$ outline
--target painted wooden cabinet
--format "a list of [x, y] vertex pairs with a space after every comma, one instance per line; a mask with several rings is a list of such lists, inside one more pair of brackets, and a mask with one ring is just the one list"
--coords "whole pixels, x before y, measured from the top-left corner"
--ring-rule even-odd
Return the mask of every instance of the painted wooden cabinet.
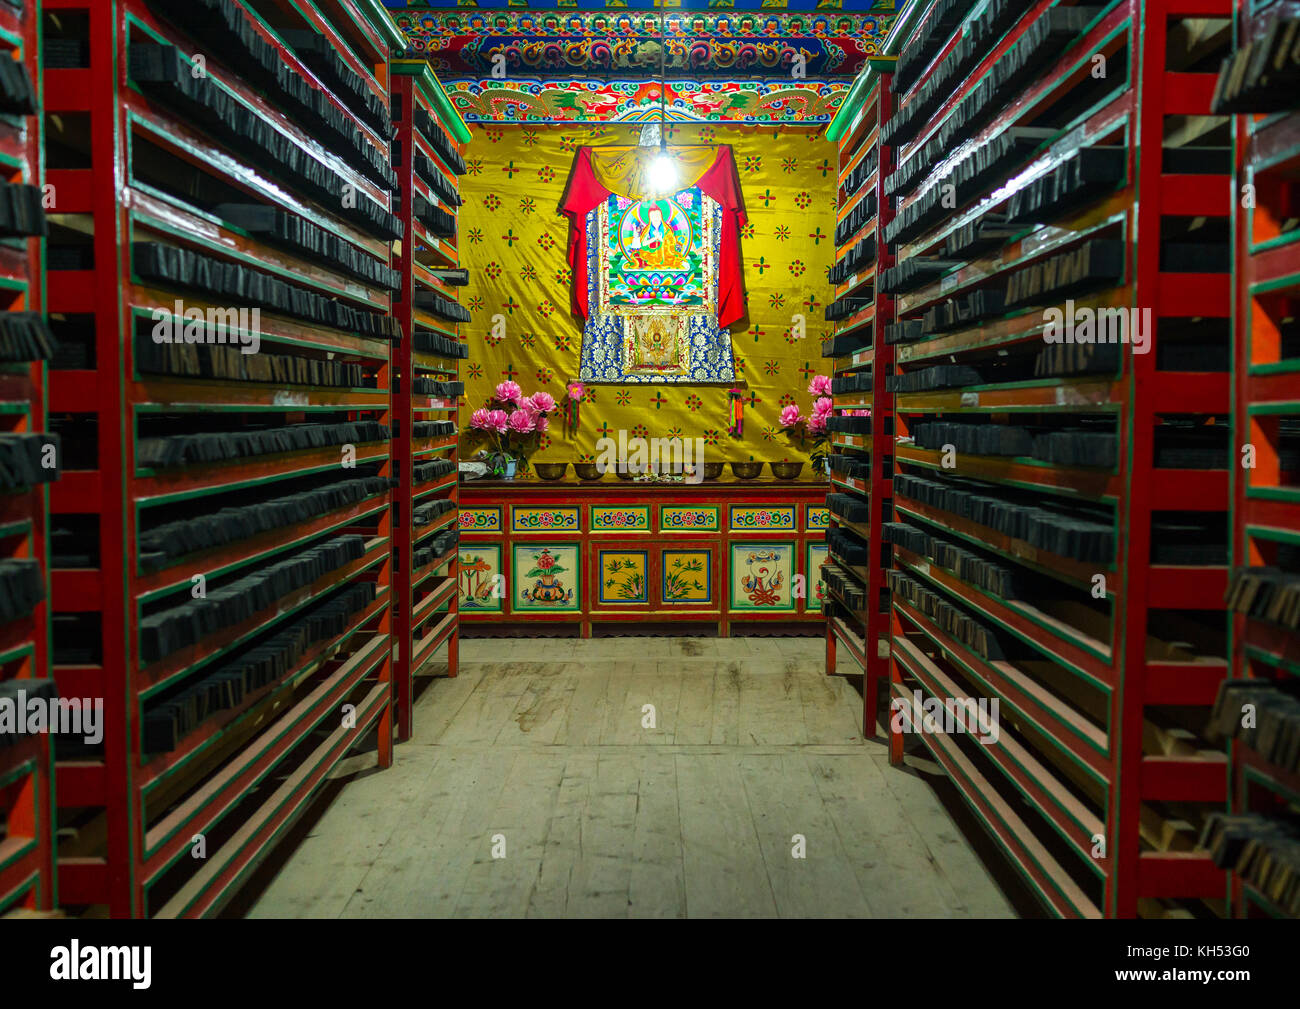
[[753, 631], [818, 632], [822, 620], [820, 568], [826, 557], [825, 485], [816, 483], [738, 482], [660, 485], [606, 481], [595, 484], [550, 484], [518, 481], [464, 484], [460, 520], [459, 573], [462, 623], [483, 633], [527, 634], [530, 623], [575, 624], [579, 634], [590, 637], [596, 624], [694, 625], [684, 633], [715, 625], [719, 634]]

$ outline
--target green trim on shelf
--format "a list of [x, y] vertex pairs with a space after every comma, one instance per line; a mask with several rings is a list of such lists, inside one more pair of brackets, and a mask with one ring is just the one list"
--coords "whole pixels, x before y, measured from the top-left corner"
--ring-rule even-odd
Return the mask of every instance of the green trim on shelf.
[[393, 49], [400, 51], [405, 51], [409, 44], [408, 40], [388, 11], [378, 0], [356, 0], [357, 5], [366, 18], [381, 34], [386, 35], [393, 44]]
[[417, 84], [437, 110], [441, 121], [446, 125], [458, 141], [466, 144], [471, 138], [471, 132], [461, 116], [452, 105], [438, 79], [426, 61], [422, 60], [392, 60], [389, 67], [393, 73], [415, 77]]

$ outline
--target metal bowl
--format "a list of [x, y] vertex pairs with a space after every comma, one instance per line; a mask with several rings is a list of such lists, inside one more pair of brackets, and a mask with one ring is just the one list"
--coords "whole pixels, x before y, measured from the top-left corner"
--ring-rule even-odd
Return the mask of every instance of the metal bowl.
[[562, 479], [567, 471], [568, 462], [539, 462], [533, 464], [533, 469], [539, 479], [547, 481], [554, 481]]
[[585, 481], [596, 481], [601, 479], [602, 475], [596, 463], [583, 463], [575, 462], [573, 465], [574, 470], [579, 479]]
[[725, 463], [721, 462], [708, 462], [703, 464], [703, 478], [709, 480], [716, 480], [720, 478], [724, 471]]
[[756, 478], [762, 473], [764, 462], [731, 462], [732, 471], [735, 477], [742, 480], [751, 480]]
[[804, 462], [773, 462], [769, 464], [775, 477], [781, 480], [790, 481], [797, 479], [801, 472], [804, 466]]

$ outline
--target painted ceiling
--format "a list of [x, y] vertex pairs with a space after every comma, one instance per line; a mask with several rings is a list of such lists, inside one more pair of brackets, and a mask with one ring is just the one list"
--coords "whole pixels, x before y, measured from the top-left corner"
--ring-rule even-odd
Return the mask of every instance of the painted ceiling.
[[706, 4], [686, 1], [657, 9], [628, 10], [625, 3], [562, 0], [519, 7], [508, 0], [480, 0], [471, 6], [432, 7], [385, 0], [409, 41], [408, 56], [426, 58], [460, 113], [469, 122], [509, 122], [636, 121], [657, 116], [661, 51], [666, 65], [668, 118], [676, 121], [826, 123], [833, 116], [848, 85], [880, 47], [894, 20], [894, 0], [711, 0]]

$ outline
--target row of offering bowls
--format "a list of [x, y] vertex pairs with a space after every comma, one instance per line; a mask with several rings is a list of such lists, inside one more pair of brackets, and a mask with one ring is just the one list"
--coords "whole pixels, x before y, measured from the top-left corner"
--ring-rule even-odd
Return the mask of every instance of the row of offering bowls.
[[[564, 478], [569, 464], [565, 462], [532, 463], [532, 468], [539, 478], [546, 481], [556, 481]], [[753, 480], [761, 475], [765, 462], [730, 462], [733, 475], [739, 480]], [[795, 480], [803, 469], [803, 462], [771, 462], [770, 466], [775, 477], [781, 480]], [[573, 463], [574, 472], [581, 481], [598, 481], [603, 475], [596, 463]], [[725, 464], [721, 462], [703, 463], [703, 477], [707, 480], [717, 480], [722, 476]], [[672, 473], [665, 472], [661, 475], [650, 474], [650, 478], [663, 480], [682, 479], [681, 466]], [[620, 479], [631, 480], [638, 479], [639, 474], [625, 470], [620, 470], [616, 472]]]

